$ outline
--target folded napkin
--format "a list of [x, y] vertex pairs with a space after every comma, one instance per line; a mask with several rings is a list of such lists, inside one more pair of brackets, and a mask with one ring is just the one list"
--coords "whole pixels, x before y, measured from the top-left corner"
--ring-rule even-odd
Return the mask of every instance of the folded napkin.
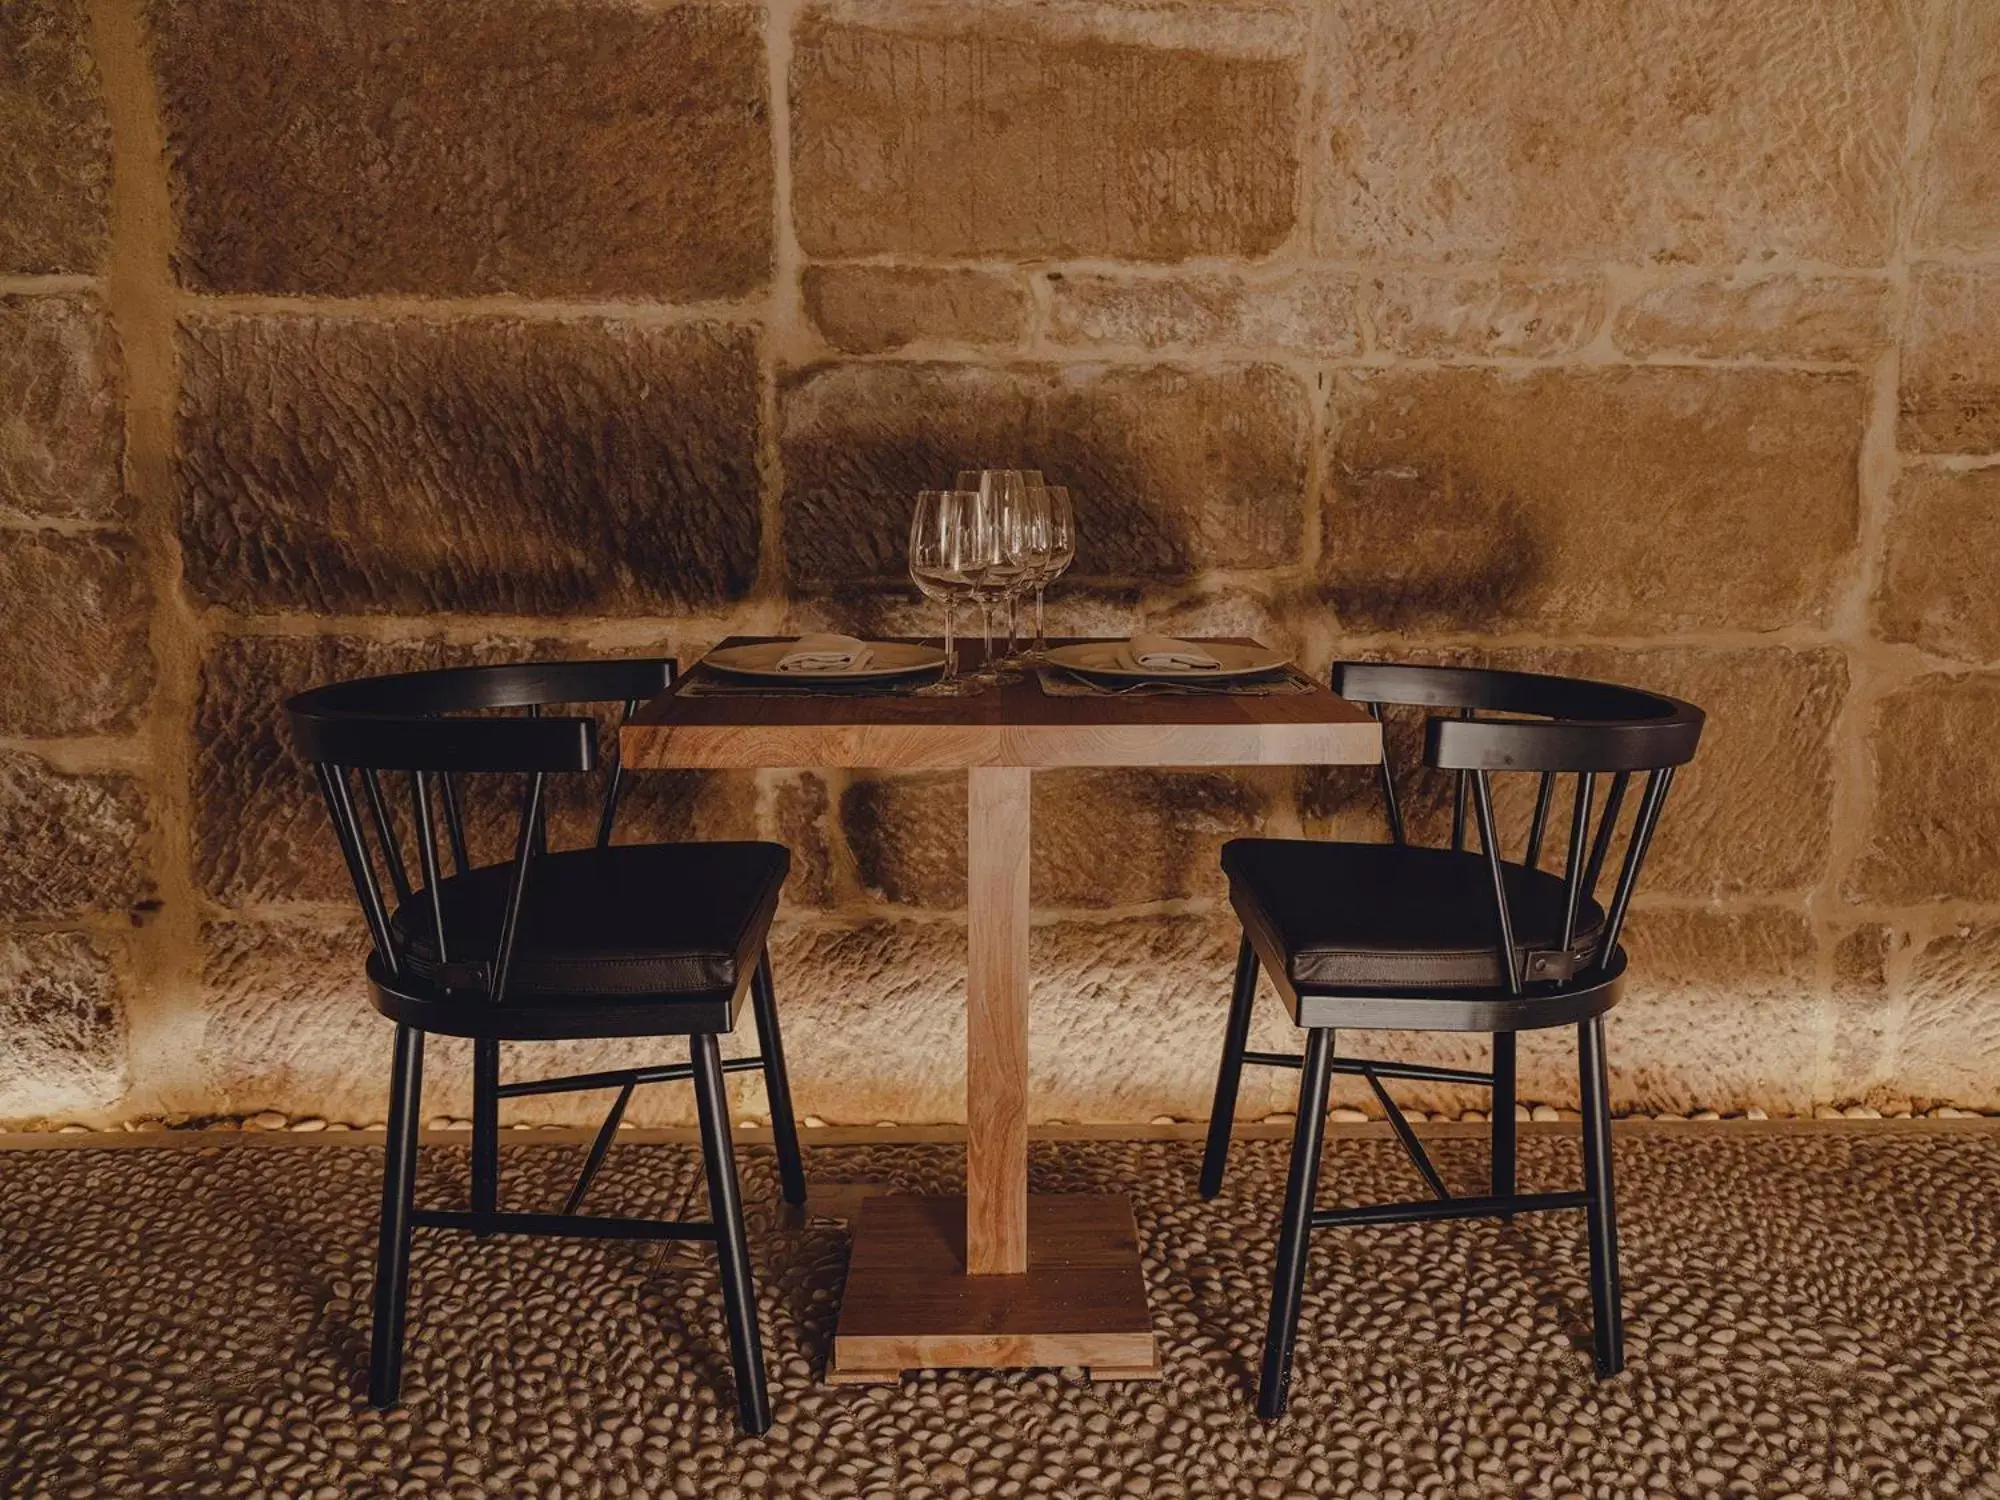
[[1199, 646], [1189, 642], [1159, 635], [1140, 634], [1134, 636], [1120, 648], [1120, 654], [1126, 667], [1131, 670], [1216, 670], [1222, 666], [1220, 660]]
[[779, 671], [801, 673], [858, 671], [868, 666], [874, 656], [872, 649], [856, 637], [831, 633], [804, 635], [778, 660]]

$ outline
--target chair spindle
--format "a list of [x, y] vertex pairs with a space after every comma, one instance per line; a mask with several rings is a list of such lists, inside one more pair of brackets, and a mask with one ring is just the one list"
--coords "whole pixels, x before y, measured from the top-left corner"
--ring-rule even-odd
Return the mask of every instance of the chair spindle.
[[1499, 934], [1500, 959], [1509, 994], [1518, 995], [1523, 991], [1519, 957], [1514, 943], [1513, 926], [1506, 889], [1503, 858], [1496, 826], [1489, 773], [1481, 770], [1471, 774], [1479, 833], [1493, 885]]
[[399, 840], [382, 791], [378, 772], [372, 767], [363, 769], [363, 780], [369, 808], [376, 827], [378, 839], [398, 903], [407, 902], [412, 892]]
[[1582, 876], [1586, 858], [1586, 842], [1589, 834], [1594, 786], [1594, 773], [1578, 772], [1565, 870], [1564, 912], [1560, 947], [1569, 950], [1574, 942], [1583, 896]]
[[[608, 847], [611, 842], [623, 777], [622, 757], [617, 749], [618, 739], [614, 736], [613, 743], [612, 760], [601, 810], [595, 845], [600, 848]], [[620, 725], [628, 724], [640, 706], [638, 700], [626, 700]]]
[[367, 850], [346, 777], [346, 768], [319, 761], [315, 766], [319, 784], [376, 951], [387, 972], [394, 976], [400, 972], [400, 964], [374, 867]]
[[490, 997], [495, 1005], [503, 1001], [511, 967], [522, 906], [542, 811], [545, 773], [535, 772], [531, 776], [526, 805], [517, 841], [516, 855], [496, 947]]
[[1620, 771], [1613, 776], [1602, 812], [1583, 883], [1584, 899], [1594, 899], [1604, 863], [1615, 834], [1617, 822], [1631, 778], [1630, 771]]
[[1677, 769], [1670, 765], [1650, 772], [1594, 961], [1601, 968], [1617, 950], [1617, 944], [1637, 880]]
[[441, 798], [452, 857], [454, 874], [464, 874], [471, 868], [465, 836], [462, 809], [454, 772], [440, 772]]
[[1555, 773], [1545, 771], [1540, 775], [1537, 796], [1523, 862], [1526, 868], [1532, 870], [1538, 868], [1541, 850], [1546, 831], [1556, 779]]

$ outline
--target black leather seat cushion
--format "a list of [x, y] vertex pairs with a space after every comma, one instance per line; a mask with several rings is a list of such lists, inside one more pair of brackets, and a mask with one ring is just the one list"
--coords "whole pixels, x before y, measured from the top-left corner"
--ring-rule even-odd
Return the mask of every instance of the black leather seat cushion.
[[[790, 863], [785, 846], [761, 841], [634, 845], [552, 852], [532, 859], [507, 996], [657, 997], [729, 994], [756, 963]], [[430, 982], [479, 991], [487, 988], [513, 866], [495, 864], [442, 880], [448, 965], [439, 966], [429, 893], [419, 892], [397, 909], [391, 923], [411, 970]]]
[[[1327, 841], [1233, 840], [1221, 852], [1233, 899], [1246, 923], [1261, 926], [1285, 955], [1288, 977], [1296, 990], [1352, 991], [1503, 988], [1491, 871], [1483, 854], [1426, 848]], [[1564, 888], [1561, 877], [1510, 863], [1503, 865], [1517, 950], [1555, 952], [1561, 935]], [[1579, 961], [1590, 953], [1605, 915], [1595, 902], [1584, 903], [1572, 952]]]

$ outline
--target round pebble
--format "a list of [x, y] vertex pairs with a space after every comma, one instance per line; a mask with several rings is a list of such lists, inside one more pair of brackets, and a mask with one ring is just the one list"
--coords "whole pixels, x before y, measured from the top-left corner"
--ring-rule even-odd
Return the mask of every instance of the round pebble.
[[[1252, 1410], [1290, 1142], [1238, 1138], [1219, 1199], [1195, 1196], [1200, 1141], [1051, 1141], [1031, 1148], [1035, 1192], [1128, 1191], [1133, 1197], [1164, 1371], [1161, 1381], [1092, 1383], [1084, 1370], [927, 1372], [878, 1388], [822, 1384], [848, 1250], [841, 1225], [780, 1215], [768, 1146], [738, 1147], [776, 1426], [758, 1440], [737, 1433], [714, 1255], [705, 1245], [418, 1235], [403, 1405], [377, 1413], [364, 1400], [380, 1151], [82, 1148], [14, 1154], [0, 1175], [0, 1301], [26, 1310], [0, 1369], [0, 1494], [43, 1495], [703, 1497], [964, 1500], [968, 1497], [1479, 1496], [1937, 1496], [1982, 1494], [2000, 1465], [2000, 1350], [1977, 1332], [2000, 1324], [2000, 1283], [1981, 1254], [2000, 1195], [2000, 1130], [1849, 1128], [1801, 1131], [1643, 1132], [1616, 1141], [1629, 1368], [1599, 1382], [1588, 1357], [1588, 1266], [1580, 1214], [1322, 1232], [1309, 1259], [1289, 1415], [1267, 1427]], [[702, 1164], [691, 1147], [624, 1143], [605, 1166], [591, 1209], [634, 1216], [702, 1213]], [[811, 1148], [812, 1181], [948, 1193], [963, 1186], [963, 1149], [935, 1144]], [[1411, 1198], [1410, 1168], [1394, 1140], [1360, 1133], [1328, 1143], [1322, 1202]], [[585, 1148], [508, 1140], [501, 1159], [508, 1203], [560, 1202]], [[1579, 1180], [1573, 1132], [1522, 1135], [1519, 1177], [1529, 1191], [1559, 1190]], [[469, 1152], [461, 1142], [422, 1151], [423, 1202], [462, 1203]], [[1488, 1167], [1483, 1131], [1432, 1142], [1453, 1191], [1480, 1192]]]

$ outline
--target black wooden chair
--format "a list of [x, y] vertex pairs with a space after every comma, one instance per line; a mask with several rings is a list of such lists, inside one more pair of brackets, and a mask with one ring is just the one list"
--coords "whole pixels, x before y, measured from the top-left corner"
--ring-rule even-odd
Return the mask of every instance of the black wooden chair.
[[[543, 706], [622, 702], [626, 716], [674, 680], [669, 659], [491, 665], [348, 681], [296, 695], [286, 706], [295, 742], [313, 764], [374, 944], [366, 969], [376, 1007], [396, 1024], [368, 1397], [379, 1408], [399, 1399], [411, 1232], [414, 1226], [529, 1235], [702, 1240], [716, 1243], [742, 1428], [761, 1434], [771, 1421], [724, 1083], [726, 1071], [763, 1071], [784, 1199], [802, 1204], [805, 1190], [765, 942], [790, 860], [785, 847], [767, 843], [612, 844], [622, 776], [612, 757], [592, 848], [548, 849], [548, 777], [598, 768], [597, 723], [591, 716], [543, 716]], [[685, 1079], [693, 1081], [712, 1218], [697, 1222], [590, 1216], [578, 1212], [638, 1084]], [[499, 1207], [499, 1100], [614, 1087], [618, 1092], [560, 1212], [505, 1212]], [[413, 1206], [425, 1035], [432, 1033], [474, 1038], [473, 1127], [469, 1212]], [[501, 1041], [686, 1035], [689, 1062], [501, 1083]], [[467, 852], [469, 774], [517, 773], [524, 789], [510, 860], [475, 867]], [[746, 993], [752, 1002], [762, 1055], [722, 1062], [716, 1037], [731, 1031]], [[407, 811], [393, 806], [384, 773], [400, 773], [409, 793]], [[402, 848], [413, 833], [419, 864], [413, 881]], [[440, 815], [453, 873], [441, 871]]]
[[[1261, 1376], [1259, 1415], [1274, 1420], [1286, 1407], [1311, 1229], [1579, 1209], [1587, 1212], [1596, 1371], [1602, 1379], [1620, 1372], [1624, 1360], [1602, 1014], [1615, 1003], [1628, 958], [1617, 940], [1676, 769], [1693, 757], [1704, 721], [1699, 709], [1677, 700], [1614, 685], [1505, 671], [1365, 663], [1336, 663], [1332, 688], [1381, 719], [1384, 704], [1444, 711], [1426, 716], [1423, 761], [1454, 778], [1451, 847], [1412, 847], [1386, 741], [1380, 775], [1392, 843], [1250, 839], [1230, 842], [1221, 855], [1243, 936], [1199, 1188], [1206, 1199], [1220, 1192], [1243, 1064], [1300, 1068], [1302, 1076]], [[1578, 1029], [1585, 1186], [1582, 1191], [1522, 1194], [1515, 1189], [1515, 1033], [1573, 1025]], [[1433, 1197], [1424, 1201], [1324, 1210], [1314, 1206], [1331, 1073], [1366, 1078]], [[1491, 1087], [1491, 1193], [1454, 1198], [1383, 1083], [1390, 1078]], [[1492, 1072], [1335, 1057], [1337, 1029], [1485, 1032], [1493, 1035]], [[1303, 1056], [1245, 1050], [1260, 963], [1306, 1036]], [[1507, 861], [1500, 852], [1492, 777], [1509, 771], [1540, 774], [1522, 861]], [[1538, 868], [1560, 776], [1575, 775], [1563, 874]], [[1608, 907], [1595, 897], [1633, 777], [1646, 775]], [[1482, 852], [1466, 849], [1467, 791]], [[1596, 777], [1609, 773], [1609, 787], [1593, 824]]]

